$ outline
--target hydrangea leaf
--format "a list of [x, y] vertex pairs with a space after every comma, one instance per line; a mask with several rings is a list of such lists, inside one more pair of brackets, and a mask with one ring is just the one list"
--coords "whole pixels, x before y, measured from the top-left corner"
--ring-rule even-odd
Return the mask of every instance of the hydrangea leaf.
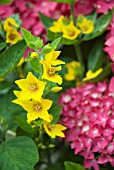
[[1, 0], [0, 3], [1, 4], [7, 4], [13, 1], [14, 0]]
[[24, 40], [21, 41], [11, 46], [5, 51], [0, 55], [0, 77], [2, 77], [8, 73], [9, 72], [13, 70], [13, 69], [17, 64], [21, 58], [23, 54], [24, 53], [26, 48], [26, 44]]
[[7, 141], [3, 143], [0, 147], [0, 154], [2, 159], [0, 159], [0, 169], [3, 170], [13, 170], [11, 169], [20, 170], [33, 170], [34, 165], [38, 162], [39, 157], [38, 155], [38, 151], [36, 146], [32, 139], [28, 137], [22, 136], [21, 137], [17, 137], [13, 139]]
[[84, 36], [84, 37], [81, 39], [85, 41], [90, 40], [99, 36], [105, 31], [110, 22], [112, 18], [112, 11], [109, 11], [109, 12], [99, 17], [95, 22], [95, 27], [93, 32], [89, 34]]
[[65, 163], [64, 161], [65, 166], [65, 170], [85, 170], [85, 168], [79, 164], [71, 162], [66, 161]]

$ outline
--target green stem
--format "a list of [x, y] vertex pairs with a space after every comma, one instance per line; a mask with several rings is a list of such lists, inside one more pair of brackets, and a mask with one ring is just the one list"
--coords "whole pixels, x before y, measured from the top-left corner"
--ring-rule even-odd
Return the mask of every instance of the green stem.
[[85, 72], [85, 67], [82, 54], [81, 50], [80, 45], [81, 44], [78, 43], [74, 44], [75, 49], [77, 58], [84, 70], [83, 72]]
[[73, 2], [70, 6], [71, 9], [72, 19], [74, 23], [74, 26], [76, 24], [75, 19], [75, 15], [74, 8], [74, 4]]

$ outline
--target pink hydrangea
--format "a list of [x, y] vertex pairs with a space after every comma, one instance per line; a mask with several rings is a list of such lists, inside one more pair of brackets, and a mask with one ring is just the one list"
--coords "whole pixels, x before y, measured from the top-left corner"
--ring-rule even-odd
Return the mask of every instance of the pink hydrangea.
[[99, 170], [99, 164], [105, 164], [109, 162], [113, 165], [114, 165], [114, 114], [114, 90], [113, 93], [109, 91], [109, 85], [105, 82], [98, 82], [97, 84], [93, 83], [89, 83], [84, 85], [81, 87], [72, 88], [67, 90], [66, 93], [62, 94], [60, 98], [59, 104], [62, 104], [63, 108], [62, 109], [60, 122], [64, 124], [63, 125], [68, 127], [66, 134], [65, 140], [66, 142], [70, 142], [71, 148], [74, 149], [74, 153], [82, 155], [84, 158], [84, 164], [85, 168], [89, 168], [93, 167], [95, 170]]
[[95, 4], [96, 9], [98, 13], [105, 13], [109, 10], [111, 10], [114, 6], [114, 0], [97, 0]]

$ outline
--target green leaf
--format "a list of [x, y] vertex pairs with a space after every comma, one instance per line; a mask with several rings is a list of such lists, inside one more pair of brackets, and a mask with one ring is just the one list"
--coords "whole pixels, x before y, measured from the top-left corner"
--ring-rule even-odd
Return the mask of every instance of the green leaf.
[[103, 43], [104, 39], [103, 38], [99, 38], [96, 42], [94, 46], [90, 52], [88, 57], [88, 61], [87, 66], [88, 64], [88, 70], [92, 70], [94, 72], [99, 69], [102, 65], [103, 61], [103, 53], [104, 55], [103, 50], [103, 46], [104, 44]]
[[57, 106], [53, 107], [53, 108], [49, 110], [49, 112], [53, 117], [53, 121], [52, 119], [51, 124], [55, 124], [59, 121], [60, 115], [62, 108], [62, 106]]
[[0, 51], [5, 48], [7, 44], [5, 42], [1, 42], [3, 43], [0, 43]]
[[42, 40], [38, 37], [34, 36], [28, 31], [23, 28], [22, 27], [22, 31], [23, 35], [28, 47], [35, 50], [39, 50], [43, 45], [43, 40]]
[[24, 40], [21, 41], [11, 46], [5, 51], [0, 55], [0, 77], [2, 77], [8, 73], [8, 72], [12, 71], [17, 64], [20, 60], [26, 48], [26, 44]]
[[40, 73], [42, 72], [42, 67], [39, 61], [39, 58], [35, 58], [31, 60], [30, 59], [30, 63], [34, 71]]
[[0, 0], [0, 4], [7, 4], [13, 1], [14, 0]]
[[47, 29], [52, 26], [53, 26], [53, 23], [55, 20], [49, 17], [48, 17], [40, 12], [39, 11], [39, 15], [40, 19], [45, 27]]
[[[27, 118], [26, 117], [24, 118], [25, 117], [14, 116], [14, 119], [17, 123], [21, 129], [28, 133], [33, 133], [34, 132], [34, 128], [32, 128], [32, 125], [27, 123]], [[26, 114], [26, 113], [25, 112], [25, 114]]]
[[4, 120], [4, 125], [7, 126], [8, 129], [14, 129], [12, 128], [16, 127], [16, 123], [14, 121], [13, 116], [16, 115], [20, 114], [23, 110], [22, 107], [19, 106], [13, 103], [12, 104], [12, 100], [16, 99], [15, 98], [13, 94], [12, 90], [8, 92], [7, 95], [6, 95], [2, 97], [0, 97], [0, 111], [1, 109], [0, 114], [0, 118], [1, 116]]
[[103, 15], [97, 19], [95, 23], [95, 27], [93, 32], [89, 34], [84, 36], [82, 39], [82, 40], [87, 41], [85, 40], [90, 40], [99, 36], [105, 31], [110, 22], [112, 18], [112, 11], [109, 11], [109, 12]]
[[17, 137], [13, 139], [7, 141], [3, 143], [0, 147], [0, 155], [2, 159], [0, 159], [0, 170], [29, 170], [33, 170], [34, 165], [37, 163], [39, 158], [37, 148], [35, 144], [31, 138], [22, 136], [23, 137]]
[[61, 37], [60, 37], [56, 39], [50, 44], [51, 43], [49, 43], [43, 47], [41, 53], [39, 54], [44, 55], [45, 55], [51, 51], [57, 48], [58, 44], [60, 43]]
[[66, 161], [65, 163], [64, 161], [65, 166], [65, 170], [85, 170], [85, 168], [79, 164], [71, 162]]
[[78, 0], [53, 0], [51, 1], [63, 3], [67, 3], [71, 4], [77, 1]]

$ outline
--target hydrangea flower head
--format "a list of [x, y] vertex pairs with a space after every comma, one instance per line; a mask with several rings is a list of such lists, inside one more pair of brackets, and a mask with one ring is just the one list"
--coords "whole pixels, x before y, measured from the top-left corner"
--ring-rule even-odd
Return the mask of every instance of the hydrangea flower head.
[[[84, 158], [84, 164], [85, 168], [89, 168], [93, 167], [95, 170], [99, 170], [99, 164], [103, 164], [109, 162], [113, 165], [114, 160], [113, 162], [114, 156], [113, 158], [114, 148], [114, 97], [113, 93], [109, 91], [109, 85], [105, 82], [98, 82], [97, 84], [93, 83], [89, 83], [82, 86], [83, 87], [79, 87], [68, 89], [65, 93], [61, 95], [59, 103], [63, 105], [62, 113], [61, 114], [62, 116], [60, 121], [63, 125], [67, 127], [65, 140], [71, 144], [71, 148], [75, 150], [75, 154], [79, 154], [83, 156]], [[96, 154], [97, 152], [97, 156], [96, 158]]]

